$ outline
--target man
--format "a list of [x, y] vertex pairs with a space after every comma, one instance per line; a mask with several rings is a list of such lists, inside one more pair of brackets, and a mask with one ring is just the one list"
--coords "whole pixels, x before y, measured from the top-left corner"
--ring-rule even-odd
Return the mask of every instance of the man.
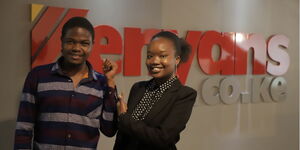
[[117, 98], [115, 92], [115, 88], [114, 77], [116, 73], [117, 67], [116, 63], [106, 60], [103, 67], [105, 76], [96, 72], [87, 60], [94, 42], [94, 30], [92, 25], [87, 19], [80, 17], [74, 17], [64, 24], [61, 37], [62, 45], [62, 56], [54, 63], [41, 66], [34, 68], [27, 76], [23, 90], [17, 121], [15, 136], [15, 142], [14, 149], [27, 149], [56, 150], [65, 149], [77, 150], [96, 149], [99, 136], [99, 127], [101, 132], [107, 136], [111, 137], [115, 135], [117, 128], [117, 121], [116, 108]]

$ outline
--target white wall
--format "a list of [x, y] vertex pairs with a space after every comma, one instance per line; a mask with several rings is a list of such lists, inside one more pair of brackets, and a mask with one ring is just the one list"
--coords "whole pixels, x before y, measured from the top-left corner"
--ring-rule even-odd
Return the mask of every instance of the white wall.
[[[287, 80], [288, 86], [288, 97], [286, 101], [279, 103], [257, 103], [243, 104], [239, 103], [230, 105], [220, 104], [213, 106], [207, 106], [199, 95], [198, 100], [198, 105], [194, 108], [192, 116], [187, 129], [183, 134], [183, 138], [178, 145], [180, 149], [221, 150], [297, 150], [299, 141], [298, 134], [298, 123], [299, 117], [298, 112], [299, 104], [298, 100], [299, 84], [299, 75], [298, 71], [299, 67], [299, 44], [299, 0], [192, 0], [164, 0], [162, 3], [162, 26], [165, 28], [173, 28], [178, 29], [184, 38], [187, 30], [197, 30], [201, 31], [214, 30], [221, 32], [233, 32], [256, 33], [264, 35], [266, 39], [274, 34], [282, 34], [287, 36], [290, 40], [288, 51], [291, 63], [288, 71], [283, 77]], [[188, 78], [187, 84], [192, 86], [200, 91], [203, 80], [209, 77], [203, 73], [199, 68], [198, 64], [195, 59]], [[234, 76], [242, 84], [241, 87], [245, 91], [249, 86], [249, 79], [261, 77], [248, 74], [243, 76]], [[222, 78], [227, 76], [219, 76]]]

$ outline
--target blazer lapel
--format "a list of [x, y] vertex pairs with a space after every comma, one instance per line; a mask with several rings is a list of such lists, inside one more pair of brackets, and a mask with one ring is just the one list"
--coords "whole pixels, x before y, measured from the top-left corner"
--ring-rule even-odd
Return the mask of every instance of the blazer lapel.
[[182, 86], [179, 80], [176, 80], [174, 83], [174, 85], [164, 93], [160, 100], [157, 101], [153, 106], [146, 118], [146, 119], [150, 119], [156, 116], [165, 106], [166, 105], [173, 101], [176, 97], [174, 97], [174, 95], [179, 89]]
[[130, 104], [128, 106], [128, 111], [131, 115], [135, 107], [139, 102], [142, 98], [146, 90], [146, 88], [145, 88], [148, 82], [142, 82], [141, 85], [140, 83], [136, 89], [133, 89], [134, 94], [130, 100]]

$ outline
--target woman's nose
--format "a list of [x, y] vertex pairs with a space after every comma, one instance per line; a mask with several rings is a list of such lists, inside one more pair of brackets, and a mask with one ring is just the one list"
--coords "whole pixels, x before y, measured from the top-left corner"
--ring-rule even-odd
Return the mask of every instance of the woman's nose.
[[151, 62], [149, 63], [154, 64], [159, 64], [160, 60], [159, 61], [159, 57], [152, 57]]

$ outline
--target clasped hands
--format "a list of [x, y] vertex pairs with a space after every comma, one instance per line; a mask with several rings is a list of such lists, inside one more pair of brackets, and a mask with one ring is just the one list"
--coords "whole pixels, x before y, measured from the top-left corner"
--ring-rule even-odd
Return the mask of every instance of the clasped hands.
[[[113, 61], [106, 59], [105, 58], [103, 65], [102, 70], [103, 68], [103, 72], [106, 77], [108, 81], [108, 86], [115, 88], [115, 83], [114, 78], [117, 73], [118, 65]], [[118, 95], [119, 101], [117, 103], [117, 107], [118, 115], [119, 115], [123, 114], [127, 112], [127, 105], [124, 99], [123, 93], [120, 94], [122, 95]]]

